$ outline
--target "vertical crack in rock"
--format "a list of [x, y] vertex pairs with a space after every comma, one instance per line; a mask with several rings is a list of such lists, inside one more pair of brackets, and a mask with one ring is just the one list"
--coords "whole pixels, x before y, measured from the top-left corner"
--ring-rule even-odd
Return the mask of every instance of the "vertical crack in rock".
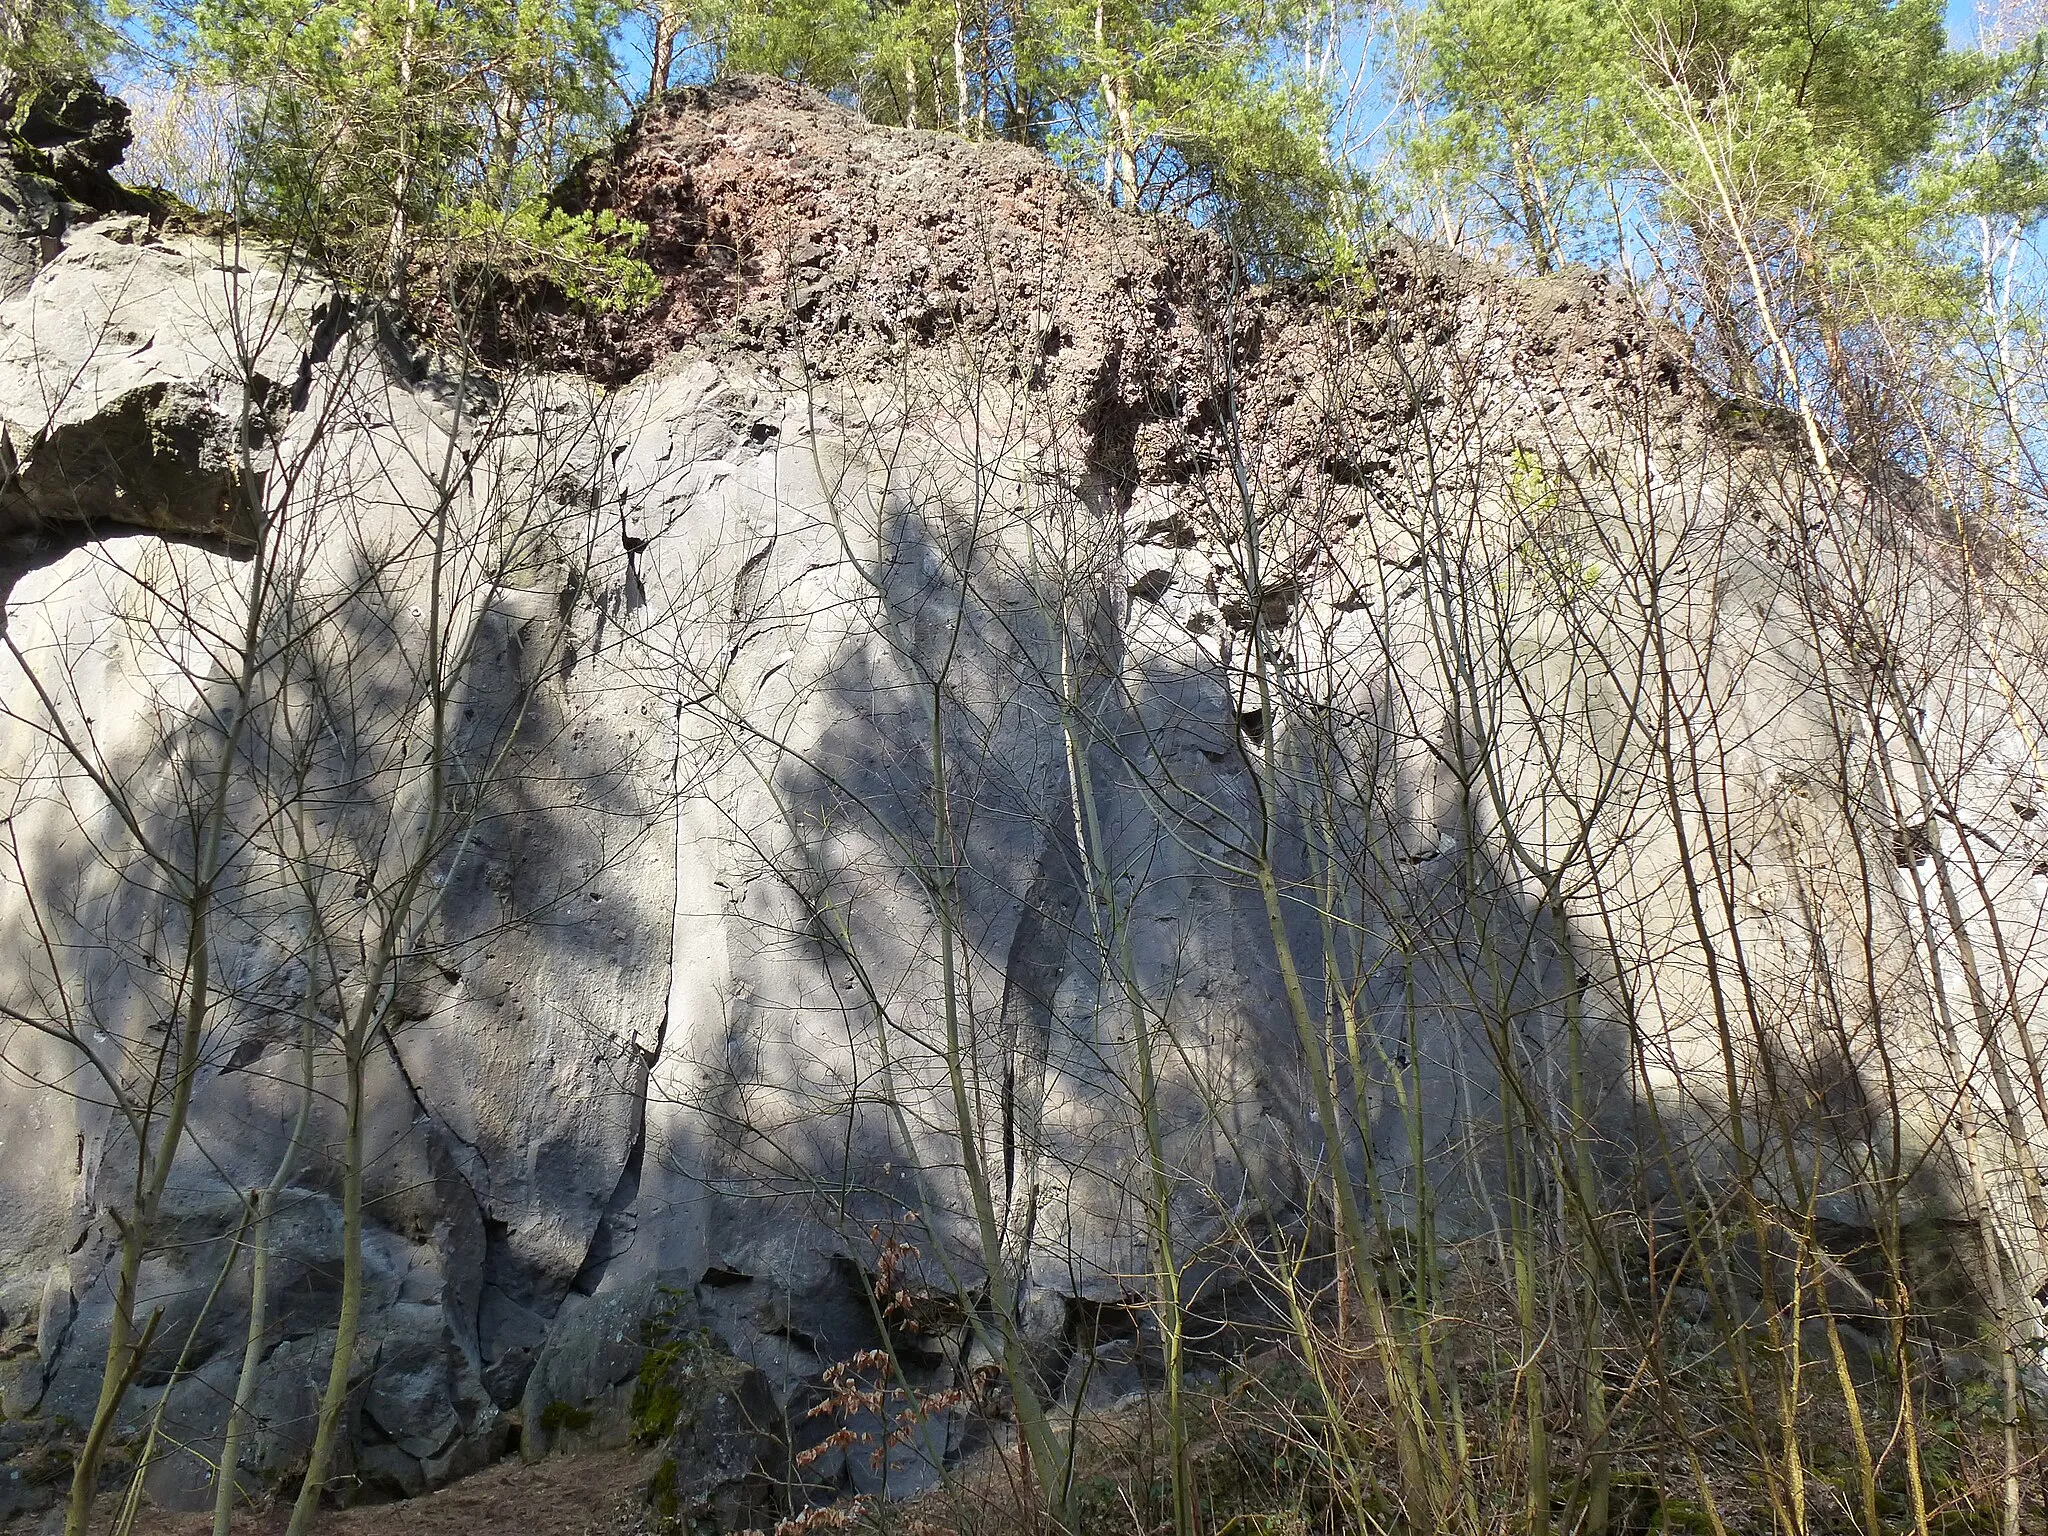
[[1001, 1260], [1013, 1276], [1021, 1276], [1028, 1256], [1038, 1193], [1038, 1160], [1042, 1144], [1041, 1117], [1056, 998], [1076, 943], [1083, 941], [1086, 918], [1080, 856], [1070, 818], [1053, 817], [1006, 956], [997, 1045], [1002, 1065], [1001, 1134], [1001, 1186], [1005, 1201]]

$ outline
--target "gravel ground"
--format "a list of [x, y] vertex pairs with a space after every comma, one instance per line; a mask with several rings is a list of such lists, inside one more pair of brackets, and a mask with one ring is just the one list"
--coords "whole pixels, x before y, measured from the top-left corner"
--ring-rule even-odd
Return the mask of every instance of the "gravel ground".
[[[648, 1451], [620, 1451], [554, 1458], [532, 1467], [510, 1459], [440, 1490], [407, 1501], [326, 1512], [313, 1524], [316, 1536], [642, 1536], [643, 1491], [654, 1467]], [[147, 1510], [137, 1524], [137, 1536], [207, 1536], [212, 1527], [209, 1514], [173, 1515]], [[243, 1513], [234, 1521], [234, 1536], [281, 1536], [289, 1517], [289, 1505], [280, 1504], [267, 1510]]]

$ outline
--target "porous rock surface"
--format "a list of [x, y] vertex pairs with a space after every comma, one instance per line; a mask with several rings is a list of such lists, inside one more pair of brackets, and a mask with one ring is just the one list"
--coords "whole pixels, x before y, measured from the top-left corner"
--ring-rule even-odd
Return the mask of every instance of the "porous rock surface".
[[[1618, 1191], [1667, 1199], [1674, 1179], [1628, 1151], [1653, 1099], [1684, 1129], [1727, 1118], [1701, 947], [1742, 939], [1785, 960], [1750, 1012], [1785, 1021], [1759, 1048], [1847, 1094], [1865, 1061], [1795, 1029], [1805, 956], [1833, 942], [1787, 851], [1874, 835], [1954, 858], [1915, 776], [1877, 751], [1843, 793], [1828, 678], [1855, 654], [1814, 612], [1872, 487], [1813, 476], [1779, 423], [1730, 423], [1622, 292], [1583, 277], [1531, 282], [1391, 239], [1357, 285], [1327, 295], [1243, 286], [1205, 236], [1116, 214], [1024, 150], [875, 127], [795, 87], [742, 81], [661, 102], [566, 195], [643, 220], [664, 297], [642, 315], [591, 319], [526, 293], [500, 315], [505, 377], [489, 388], [407, 348], [314, 276], [128, 215], [47, 219], [18, 177], [1, 189], [0, 529], [11, 541], [0, 753], [10, 858], [0, 884], [1, 1003], [75, 1032], [11, 1031], [0, 1107], [0, 1454], [37, 1468], [97, 1394], [130, 1134], [80, 1077], [133, 1071], [181, 999], [173, 955], [189, 927], [136, 846], [175, 843], [223, 727], [256, 516], [307, 529], [296, 578], [322, 618], [308, 666], [355, 678], [347, 794], [305, 813], [351, 857], [324, 921], [373, 925], [345, 893], [393, 858], [422, 792], [405, 722], [379, 718], [438, 642], [418, 530], [442, 518], [476, 557], [460, 596], [462, 736], [476, 830], [436, 867], [434, 912], [368, 1063], [366, 1302], [343, 1463], [372, 1493], [413, 1493], [502, 1454], [623, 1434], [652, 1316], [681, 1338], [702, 1327], [801, 1443], [827, 1367], [878, 1342], [874, 1275], [905, 1264], [931, 1315], [895, 1340], [922, 1387], [951, 1385], [979, 1362], [951, 1294], [985, 1263], [965, 1166], [978, 1159], [1050, 1389], [1061, 1392], [1078, 1336], [1149, 1289], [1132, 1016], [1172, 1043], [1156, 1069], [1174, 1229], [1199, 1309], [1242, 1311], [1233, 1247], [1286, 1224], [1334, 1142], [1311, 1112], [1275, 934], [1301, 963], [1312, 1015], [1365, 1030], [1355, 1137], [1397, 1205], [1424, 1180], [1483, 1223], [1499, 1020], [1531, 1060], [1590, 1029], [1588, 1102]], [[239, 761], [205, 1065], [140, 1294], [166, 1317], [126, 1422], [168, 1400], [156, 1498], [202, 1504], [247, 1324], [245, 1271], [202, 1313], [244, 1207], [290, 1141], [301, 1025], [331, 1026], [279, 815], [292, 784], [249, 752]], [[1938, 768], [1999, 840], [1962, 923], [2039, 930], [2042, 793], [2017, 714], [1933, 565], [1899, 561], [1930, 737], [1970, 745]], [[242, 1477], [286, 1481], [302, 1459], [339, 1295], [338, 1065], [323, 1053], [318, 1107], [271, 1233], [271, 1332]], [[1678, 823], [1740, 844], [1744, 887], [1701, 933], [1643, 721], [1696, 694], [1685, 752], [1715, 770]], [[1285, 768], [1248, 657], [1261, 638], [1345, 720], [1334, 780]], [[1593, 865], [1621, 935], [1599, 960], [1562, 961], [1542, 869]], [[914, 1485], [970, 1431], [955, 1413], [892, 1452], [890, 1487]], [[1271, 818], [1278, 916], [1249, 870], [1263, 784], [1302, 783]], [[1831, 1218], [1856, 1223], [1856, 1158], [1817, 1116]], [[1907, 988], [1918, 961], [1883, 925], [1865, 963], [1872, 988]], [[1646, 683], [1641, 570], [1655, 567], [1667, 685]], [[1071, 1375], [1096, 1397], [1140, 1384], [1138, 1347]], [[811, 1478], [869, 1489], [884, 1475], [858, 1450], [812, 1462]], [[1625, 809], [1578, 838], [1555, 810], [1590, 788]], [[48, 1501], [52, 1478], [0, 1483], [0, 1513]], [[1477, 783], [1458, 746], [1491, 730], [1495, 770]], [[2001, 665], [2041, 667], [2023, 629]]]

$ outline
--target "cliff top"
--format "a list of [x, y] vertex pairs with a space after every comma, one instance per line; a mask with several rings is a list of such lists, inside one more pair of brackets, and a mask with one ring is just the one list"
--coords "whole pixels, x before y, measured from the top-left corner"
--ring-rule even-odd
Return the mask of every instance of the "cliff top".
[[1354, 276], [1324, 284], [1246, 285], [1221, 241], [1179, 219], [1122, 213], [1027, 146], [873, 125], [814, 91], [778, 80], [745, 78], [673, 92], [643, 111], [611, 151], [586, 163], [561, 194], [571, 210], [612, 210], [648, 226], [643, 255], [661, 282], [660, 299], [638, 313], [606, 317], [538, 306], [513, 318], [545, 360], [619, 384], [677, 352], [736, 347], [798, 357], [817, 376], [885, 375], [914, 353], [938, 347], [1043, 394], [1053, 413], [1091, 432], [1095, 460], [1125, 482], [1183, 479], [1207, 457], [1227, 390], [1237, 415], [1294, 458], [1304, 436], [1359, 442], [1408, 415], [1427, 388], [1373, 370], [1336, 391], [1312, 387], [1333, 364], [1359, 360], [1383, 338], [1466, 354], [1470, 366], [1560, 398], [1648, 386], [1674, 410], [1690, 397], [1679, 353], [1624, 289], [1588, 273], [1532, 281], [1389, 232]]

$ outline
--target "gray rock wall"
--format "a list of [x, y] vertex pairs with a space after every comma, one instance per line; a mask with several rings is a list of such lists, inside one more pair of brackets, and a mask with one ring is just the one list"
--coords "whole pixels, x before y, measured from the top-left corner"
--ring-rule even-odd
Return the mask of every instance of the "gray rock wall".
[[[823, 359], [742, 323], [702, 331], [617, 390], [529, 369], [486, 387], [409, 355], [315, 279], [129, 217], [1, 236], [0, 345], [0, 526], [14, 542], [1, 679], [0, 1391], [19, 1459], [99, 1391], [119, 1214], [133, 1207], [136, 1121], [189, 990], [195, 870], [218, 823], [220, 873], [204, 897], [211, 978], [191, 1115], [139, 1284], [164, 1320], [123, 1422], [157, 1409], [180, 1445], [217, 1444], [248, 1318], [247, 1272], [227, 1262], [248, 1194], [284, 1163], [251, 1479], [288, 1479], [303, 1454], [338, 1302], [342, 1030], [366, 997], [367, 1284], [346, 1463], [371, 1491], [409, 1494], [501, 1453], [623, 1433], [646, 1317], [666, 1306], [757, 1371], [801, 1438], [825, 1368], [878, 1341], [872, 1281], [892, 1242], [937, 1319], [908, 1358], [928, 1386], [975, 1362], [954, 1298], [991, 1262], [971, 1213], [969, 1168], [986, 1180], [1044, 1369], [1057, 1384], [1084, 1318], [1153, 1290], [1137, 1029], [1151, 1046], [1172, 1228], [1198, 1312], [1248, 1315], [1242, 1252], [1290, 1226], [1333, 1156], [1372, 1176], [1389, 1223], [1482, 1231], [1495, 1214], [1504, 1063], [1557, 1131], [1585, 1141], [1616, 1207], [1657, 1206], [1751, 1175], [1853, 1229], [1895, 1122], [1915, 1151], [1914, 1208], [1954, 1217], [1982, 1184], [2029, 1285], [2042, 1269], [2026, 1160], [2042, 1150], [2030, 1045], [2042, 990], [2041, 627], [2021, 602], [1979, 613], [1948, 534], [1855, 480], [1828, 485], [1783, 436], [1721, 427], [1614, 295], [1390, 249], [1367, 321], [1270, 294], [1206, 319], [1155, 254], [1118, 326], [1099, 323], [1116, 284], [1079, 289], [1072, 335], [1140, 337], [1160, 389], [1064, 352], [1056, 391], [997, 346], [873, 342]], [[1282, 951], [1345, 1102], [1339, 1129], [1315, 1112]], [[151, 1474], [159, 1500], [206, 1502], [205, 1466], [180, 1452]], [[1948, 1144], [1958, 1101], [1998, 1131], [1973, 1173]], [[317, 1092], [303, 1148], [287, 1157], [307, 1036]], [[862, 1455], [814, 1469], [866, 1486]], [[1019, 344], [1051, 347], [1057, 307]]]

